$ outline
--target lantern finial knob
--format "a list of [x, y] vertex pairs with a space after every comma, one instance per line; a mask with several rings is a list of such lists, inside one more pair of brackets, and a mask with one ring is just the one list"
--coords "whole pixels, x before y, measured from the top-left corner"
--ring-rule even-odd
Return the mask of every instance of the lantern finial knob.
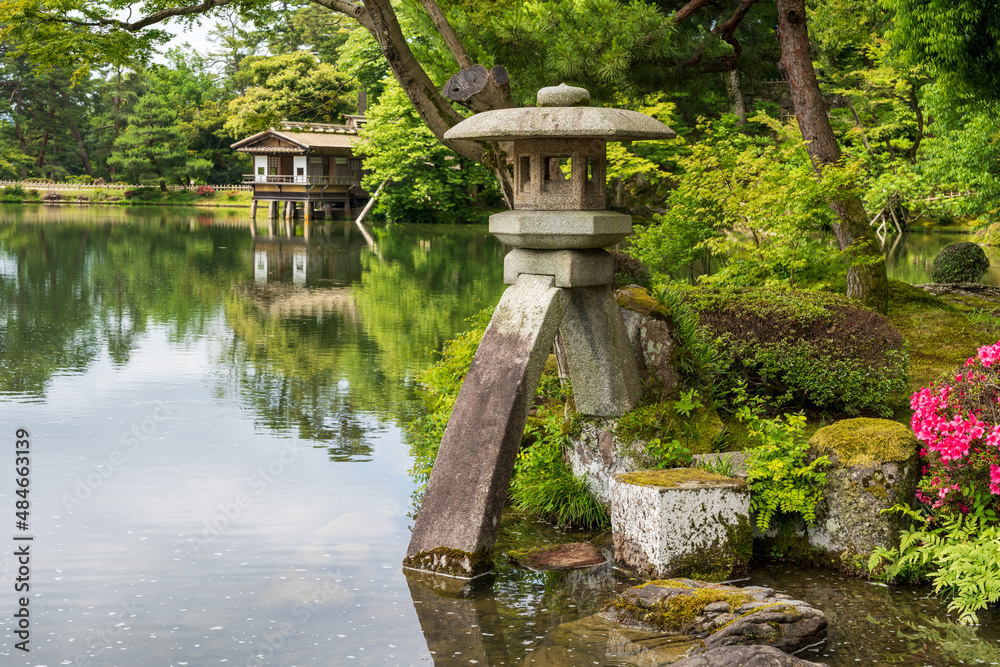
[[557, 86], [545, 87], [540, 89], [537, 94], [537, 105], [540, 107], [561, 107], [588, 106], [590, 102], [590, 94], [585, 88], [570, 86], [563, 83]]

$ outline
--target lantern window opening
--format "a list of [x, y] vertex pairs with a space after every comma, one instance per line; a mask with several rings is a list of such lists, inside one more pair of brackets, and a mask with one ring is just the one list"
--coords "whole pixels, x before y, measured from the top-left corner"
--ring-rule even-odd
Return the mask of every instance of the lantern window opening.
[[530, 191], [531, 175], [531, 155], [521, 155], [519, 158], [518, 176], [519, 190], [525, 193]]

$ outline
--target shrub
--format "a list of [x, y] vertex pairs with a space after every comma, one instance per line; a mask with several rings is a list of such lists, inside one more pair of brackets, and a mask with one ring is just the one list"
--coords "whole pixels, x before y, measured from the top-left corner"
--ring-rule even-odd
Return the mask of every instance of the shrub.
[[58, 192], [52, 191], [48, 191], [43, 197], [43, 201], [48, 202], [57, 202], [61, 200], [62, 196]]
[[916, 436], [927, 448], [920, 453], [927, 459], [922, 478], [918, 484], [917, 498], [924, 506], [916, 511], [900, 504], [891, 509], [913, 518], [913, 526], [902, 533], [898, 549], [876, 549], [869, 561], [869, 569], [889, 580], [900, 577], [930, 579], [936, 591], [952, 595], [948, 610], [958, 611], [962, 623], [978, 623], [977, 611], [1000, 599], [1000, 527], [997, 523], [1000, 504], [1000, 347], [999, 343], [981, 348], [961, 369], [913, 394], [911, 425]]
[[822, 499], [827, 477], [823, 469], [829, 465], [828, 456], [820, 456], [809, 461], [809, 445], [805, 434], [806, 419], [804, 415], [785, 414], [783, 418], [764, 418], [760, 416], [762, 400], [748, 397], [742, 387], [736, 390], [741, 405], [736, 415], [747, 426], [750, 437], [761, 442], [760, 446], [749, 451], [747, 462], [747, 481], [751, 489], [751, 508], [757, 512], [757, 528], [765, 532], [776, 514], [800, 514], [807, 523], [815, 522], [815, 507]]
[[5, 197], [18, 198], [22, 198], [26, 195], [23, 187], [19, 184], [11, 186], [6, 186], [3, 193]]
[[214, 188], [208, 185], [202, 185], [197, 188], [196, 192], [200, 196], [208, 197], [214, 195]]
[[226, 192], [226, 196], [230, 199], [234, 199], [238, 197], [239, 193], [239, 191], [235, 190], [229, 190]]
[[935, 257], [932, 267], [932, 280], [937, 283], [977, 282], [991, 265], [983, 250], [978, 244], [970, 242], [960, 242], [946, 245]]
[[971, 512], [995, 521], [1000, 505], [1000, 382], [1000, 347], [999, 343], [980, 348], [976, 356], [969, 359], [964, 367], [946, 379], [919, 390], [911, 397], [912, 416], [911, 425], [917, 437], [926, 447], [927, 466], [918, 487], [917, 498], [934, 511]]
[[1000, 600], [1000, 527], [988, 524], [983, 518], [973, 515], [945, 514], [935, 518], [920, 511], [915, 511], [905, 505], [897, 505], [889, 510], [905, 514], [915, 521], [913, 525], [901, 533], [899, 548], [878, 547], [869, 559], [868, 566], [871, 573], [880, 573], [880, 578], [891, 581], [898, 578], [931, 580], [935, 592], [951, 596], [948, 609], [959, 613], [959, 621], [964, 624], [978, 624], [977, 611]]
[[908, 358], [902, 336], [886, 318], [839, 295], [819, 292], [791, 290], [697, 288], [686, 290], [684, 298], [699, 314], [701, 324], [715, 340], [724, 374], [719, 384], [719, 392], [732, 394], [742, 382], [752, 395], [766, 397], [774, 410], [791, 406], [850, 414], [867, 411], [890, 416], [889, 398], [907, 389]]

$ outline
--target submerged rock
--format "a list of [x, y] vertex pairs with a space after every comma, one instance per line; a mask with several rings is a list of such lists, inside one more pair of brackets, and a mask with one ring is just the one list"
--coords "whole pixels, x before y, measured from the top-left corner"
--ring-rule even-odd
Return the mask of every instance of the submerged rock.
[[756, 586], [739, 587], [701, 582], [688, 579], [656, 580], [627, 590], [601, 612], [602, 616], [630, 627], [676, 635], [688, 635], [702, 640], [690, 652], [694, 654], [720, 647], [760, 644], [791, 651], [823, 641], [828, 623], [825, 614], [803, 601], [794, 600], [769, 588]]
[[715, 648], [674, 663], [675, 667], [826, 667], [825, 663], [815, 663], [798, 658], [773, 647], [760, 645], [751, 646], [731, 646]]
[[550, 545], [528, 549], [511, 551], [507, 553], [508, 557], [518, 564], [535, 571], [570, 570], [593, 567], [605, 564], [607, 560], [601, 552], [590, 543], [568, 543], [566, 544]]

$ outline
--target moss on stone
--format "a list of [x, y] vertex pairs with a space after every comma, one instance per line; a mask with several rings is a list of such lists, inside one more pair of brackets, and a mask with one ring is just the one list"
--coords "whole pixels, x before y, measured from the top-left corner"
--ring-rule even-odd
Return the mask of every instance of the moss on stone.
[[510, 550], [505, 553], [508, 559], [517, 564], [523, 564], [530, 556], [551, 551], [558, 549], [562, 545], [556, 544], [552, 544], [520, 549], [516, 549]]
[[818, 430], [809, 442], [820, 453], [835, 453], [841, 465], [852, 467], [877, 465], [891, 461], [906, 461], [917, 452], [918, 442], [909, 428], [897, 422], [883, 419], [864, 418], [842, 420]]
[[638, 406], [621, 417], [615, 426], [614, 433], [620, 441], [628, 443], [640, 441], [648, 441], [654, 438], [667, 439], [676, 438], [694, 454], [712, 452], [724, 433], [724, 425], [716, 410], [704, 407], [697, 408], [691, 417], [683, 417], [676, 412], [673, 401], [656, 400]]
[[617, 304], [621, 307], [641, 314], [647, 317], [654, 317], [666, 321], [670, 321], [669, 311], [643, 287], [631, 286], [617, 290], [615, 296]]
[[687, 634], [694, 629], [695, 619], [702, 615], [704, 608], [709, 604], [722, 601], [727, 602], [733, 610], [753, 600], [752, 594], [743, 592], [710, 588], [700, 588], [689, 594], [681, 594], [672, 596], [647, 608], [629, 600], [627, 595], [622, 595], [604, 609], [614, 609], [620, 622], [652, 627], [664, 632]]
[[492, 551], [482, 548], [473, 553], [444, 546], [403, 558], [403, 567], [462, 578], [473, 578], [486, 573], [492, 569], [493, 562]]
[[672, 588], [692, 589], [696, 588], [678, 579], [655, 579], [634, 587], [634, 588], [641, 589], [650, 586], [657, 586], [663, 588]]
[[644, 470], [620, 474], [616, 478], [623, 483], [646, 486], [657, 486], [667, 488], [697, 488], [715, 486], [747, 486], [746, 482], [733, 478], [720, 475], [696, 468], [669, 468], [657, 470]]

